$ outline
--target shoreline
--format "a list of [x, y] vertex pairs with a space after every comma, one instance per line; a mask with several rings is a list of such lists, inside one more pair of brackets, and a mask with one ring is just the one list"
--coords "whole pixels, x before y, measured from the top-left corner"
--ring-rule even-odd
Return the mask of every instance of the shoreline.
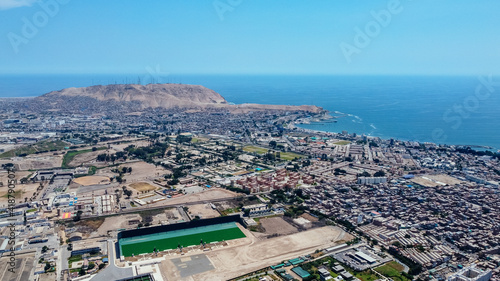
[[[431, 143], [440, 146], [444, 146], [448, 147], [452, 146], [457, 147], [470, 147], [471, 149], [478, 148], [482, 150], [496, 152], [500, 152], [500, 148], [498, 148], [486, 145], [469, 145], [459, 144], [441, 143], [437, 143], [429, 141], [425, 141], [407, 140], [399, 138], [395, 138], [383, 136], [377, 136], [365, 135], [369, 138], [379, 138], [383, 140], [393, 139], [397, 141], [402, 141], [424, 143]], [[291, 125], [295, 128], [302, 130], [307, 133], [324, 134], [335, 134], [340, 135], [343, 133], [339, 132], [318, 130], [301, 127], [297, 125], [315, 125], [313, 124], [322, 122], [313, 120], [318, 118], [309, 117], [308, 123], [297, 121], [293, 121], [289, 125]], [[349, 114], [345, 114], [341, 116], [332, 116], [328, 111], [324, 114], [327, 114], [331, 117], [323, 120], [336, 119], [342, 117], [350, 116]], [[353, 132], [357, 135], [363, 135], [367, 133], [363, 133]]]

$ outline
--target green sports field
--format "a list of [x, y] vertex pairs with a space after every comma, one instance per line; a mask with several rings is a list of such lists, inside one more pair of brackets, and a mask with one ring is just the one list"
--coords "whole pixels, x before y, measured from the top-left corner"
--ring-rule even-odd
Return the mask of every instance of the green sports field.
[[234, 222], [225, 223], [207, 226], [157, 233], [148, 235], [119, 239], [120, 255], [125, 256], [129, 256], [153, 252], [155, 248], [159, 251], [174, 249], [180, 245], [184, 247], [195, 245], [199, 245], [201, 241], [208, 243], [241, 238], [246, 237]]

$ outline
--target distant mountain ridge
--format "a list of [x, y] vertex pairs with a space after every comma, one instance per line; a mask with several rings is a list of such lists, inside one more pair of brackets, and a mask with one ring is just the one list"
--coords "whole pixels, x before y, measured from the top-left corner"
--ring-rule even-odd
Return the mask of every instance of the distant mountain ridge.
[[174, 84], [150, 84], [146, 85], [130, 84], [114, 84], [112, 85], [101, 85], [78, 88], [68, 88], [57, 91], [53, 91], [33, 99], [28, 103], [29, 107], [39, 111], [69, 111], [93, 113], [103, 113], [111, 110], [120, 112], [133, 111], [142, 111], [148, 108], [181, 109], [201, 110], [210, 109], [226, 109], [234, 113], [244, 113], [249, 111], [272, 110], [299, 111], [306, 111], [316, 113], [324, 110], [316, 106], [308, 105], [297, 106], [283, 105], [242, 104], [238, 105], [230, 104], [219, 93], [200, 85]]

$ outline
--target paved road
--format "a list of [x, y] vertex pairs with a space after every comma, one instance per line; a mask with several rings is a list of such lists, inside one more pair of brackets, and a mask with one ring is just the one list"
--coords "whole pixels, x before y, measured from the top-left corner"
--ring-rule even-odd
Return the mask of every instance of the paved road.
[[180, 207], [177, 207], [177, 209], [179, 213], [183, 218], [184, 221], [187, 222], [191, 221], [191, 219], [187, 213], [182, 206], [178, 206]]
[[121, 279], [133, 276], [133, 270], [131, 267], [125, 268], [121, 268], [116, 266], [115, 261], [116, 257], [115, 256], [115, 248], [113, 240], [108, 240], [108, 255], [109, 263], [107, 267], [99, 272], [96, 276], [89, 280], [92, 281], [101, 281], [103, 280], [108, 281]]
[[[237, 198], [233, 197], [231, 198], [225, 198], [211, 199], [195, 201], [183, 203], [169, 204], [159, 206], [143, 207], [138, 207], [122, 210], [121, 212], [108, 214], [111, 215], [119, 215], [124, 214], [135, 213], [147, 210], [151, 210], [166, 209], [174, 207], [175, 208], [185, 206], [210, 203], [227, 201]], [[107, 214], [105, 215], [99, 215], [85, 216], [81, 218], [84, 219], [95, 217], [104, 217], [108, 216]], [[74, 219], [60, 219], [63, 221], [71, 221]], [[259, 194], [268, 194], [269, 192], [256, 193]], [[246, 195], [246, 197], [254, 196], [255, 194]]]
[[71, 252], [67, 250], [67, 246], [69, 245], [60, 245], [59, 248], [59, 259], [57, 260], [57, 264], [56, 268], [58, 269], [57, 272], [57, 279], [59, 280], [63, 280], [62, 277], [61, 272], [68, 269], [68, 260], [71, 255]]

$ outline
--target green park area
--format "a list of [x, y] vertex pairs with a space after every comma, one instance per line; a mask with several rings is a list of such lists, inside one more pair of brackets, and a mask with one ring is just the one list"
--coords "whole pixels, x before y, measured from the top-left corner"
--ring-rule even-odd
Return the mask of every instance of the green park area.
[[346, 145], [351, 143], [348, 141], [339, 141], [334, 143], [336, 145]]
[[231, 240], [245, 237], [245, 236], [235, 223], [226, 223], [222, 224], [177, 230], [140, 236], [119, 239], [120, 251], [121, 251], [120, 255], [129, 256], [147, 253], [151, 253], [155, 250], [160, 251], [179, 248], [179, 246], [186, 247], [196, 245], [200, 245], [202, 241], [205, 243], [217, 242], [225, 240]]
[[[64, 168], [71, 168], [69, 165], [70, 162], [78, 155], [86, 153], [93, 152], [93, 150], [91, 149], [87, 149], [83, 150], [71, 150], [69, 151], [64, 155], [61, 167]], [[99, 147], [101, 148], [97, 148], [97, 150], [104, 150], [107, 148], [105, 147]]]
[[385, 276], [390, 278], [395, 281], [409, 281], [412, 279], [407, 278], [402, 272], [404, 268], [403, 265], [400, 264], [394, 261], [392, 261], [382, 266], [375, 269], [374, 270]]
[[[274, 154], [278, 154], [276, 153], [279, 152], [280, 157], [279, 157], [281, 160], [290, 161], [296, 158], [302, 158], [303, 156], [299, 154], [291, 152], [283, 152], [279, 151], [271, 150]], [[245, 146], [244, 148], [243, 146], [243, 151], [260, 154], [261, 155], [266, 153], [270, 150], [269, 149], [256, 146]]]
[[302, 155], [291, 152], [281, 152], [280, 155], [280, 159], [288, 161], [294, 160], [296, 158], [300, 158], [304, 157]]
[[250, 152], [254, 153], [261, 154], [267, 153], [268, 149], [260, 147], [254, 146], [245, 146], [244, 148], [243, 146], [243, 151]]

